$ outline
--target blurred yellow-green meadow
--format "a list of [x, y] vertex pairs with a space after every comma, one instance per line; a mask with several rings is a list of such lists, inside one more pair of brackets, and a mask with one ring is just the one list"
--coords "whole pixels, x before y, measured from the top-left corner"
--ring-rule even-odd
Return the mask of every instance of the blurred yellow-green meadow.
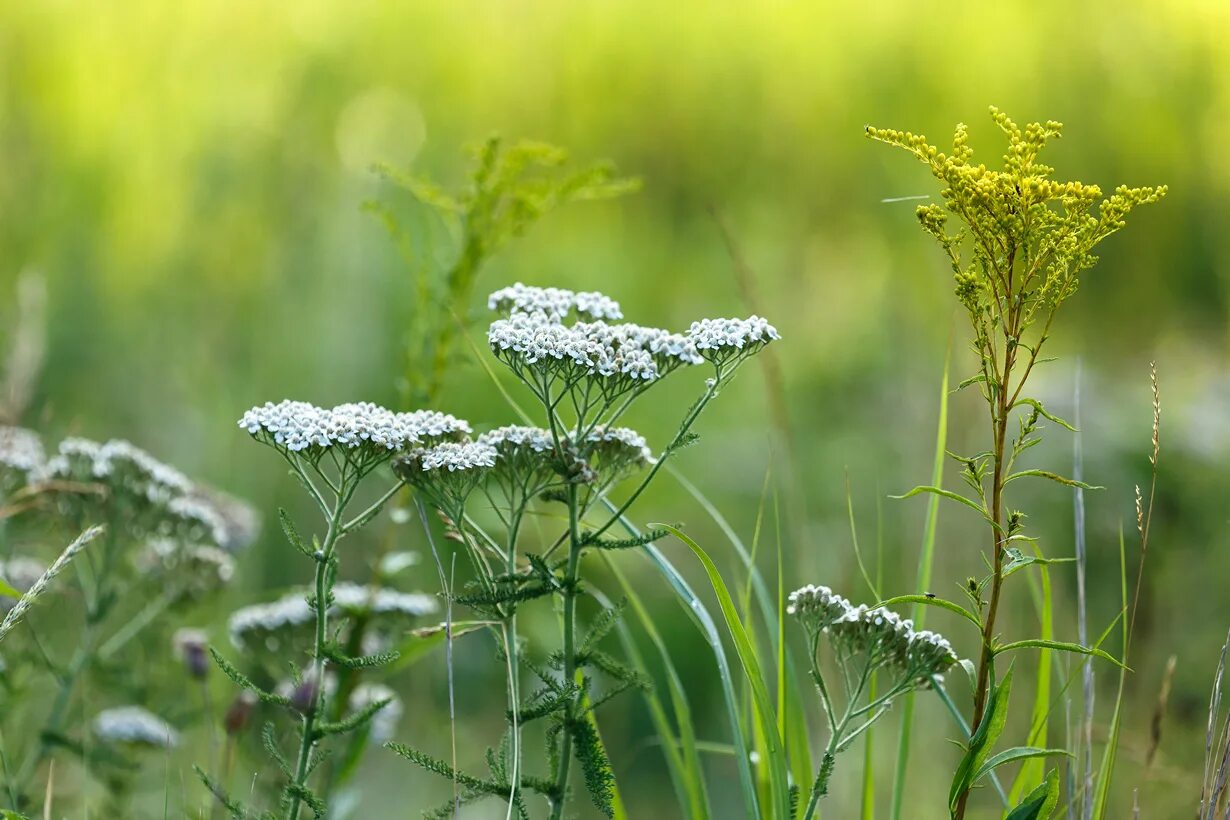
[[[1043, 158], [1063, 181], [1170, 188], [1107, 241], [1052, 327], [1029, 393], [1080, 430], [1079, 438], [1053, 422], [1021, 462], [1092, 483], [1077, 514], [1073, 487], [1043, 482], [1010, 485], [1038, 547], [1049, 558], [1074, 558], [1078, 522], [1087, 540], [1085, 642], [1122, 659], [1124, 623], [1133, 622], [1127, 674], [1095, 657], [1091, 769], [1114, 738], [1115, 768], [1099, 816], [1191, 817], [1201, 803], [1211, 691], [1230, 623], [1230, 361], [1230, 5], [1217, 2], [960, 3], [428, 2], [39, 2], [0, 3], [0, 349], [9, 361], [5, 424], [38, 431], [49, 454], [63, 438], [124, 439], [259, 511], [264, 524], [221, 593], [150, 616], [152, 626], [89, 668], [67, 697], [62, 732], [38, 729], [81, 641], [84, 570], [64, 572], [0, 647], [5, 679], [0, 693], [1, 803], [34, 817], [225, 817], [191, 768], [197, 764], [242, 803], [283, 816], [282, 771], [261, 746], [265, 720], [294, 769], [298, 724], [269, 704], [233, 735], [223, 719], [240, 688], [212, 663], [200, 682], [179, 661], [170, 634], [190, 626], [237, 664], [230, 613], [312, 586], [314, 566], [282, 534], [280, 507], [307, 538], [326, 538], [317, 508], [279, 458], [236, 424], [247, 408], [285, 399], [420, 409], [407, 352], [427, 327], [459, 333], [431, 395], [432, 407], [470, 420], [476, 433], [521, 421], [535, 397], [488, 353], [486, 294], [517, 282], [609, 294], [633, 321], [684, 331], [699, 317], [764, 315], [782, 336], [738, 373], [696, 423], [697, 443], [677, 452], [627, 513], [634, 526], [676, 524], [710, 556], [759, 648], [781, 738], [812, 737], [813, 754], [788, 768], [804, 807], [829, 729], [809, 676], [805, 635], [789, 617], [762, 619], [739, 548], [749, 553], [771, 602], [803, 584], [826, 585], [858, 604], [925, 592], [970, 608], [966, 578], [988, 574], [986, 524], [960, 504], [939, 504], [930, 581], [919, 586], [930, 497], [890, 498], [931, 482], [942, 400], [948, 451], [972, 455], [991, 446], [979, 387], [943, 394], [979, 369], [947, 260], [914, 219], [917, 205], [944, 202], [926, 165], [865, 137], [865, 125], [923, 133], [946, 151], [955, 124], [966, 122], [977, 160], [997, 167], [1006, 144], [987, 107], [1026, 121], [1065, 123]], [[665, 576], [640, 547], [586, 555], [586, 585], [612, 600], [637, 595], [604, 650], [641, 671], [674, 726], [681, 693], [689, 703], [707, 808], [682, 800], [666, 760], [682, 741], [663, 735], [647, 696], [634, 690], [602, 706], [595, 719], [618, 789], [615, 814], [632, 818], [747, 816], [729, 711], [749, 734], [760, 816], [776, 817], [754, 692], [705, 567], [684, 542], [668, 535], [655, 545], [698, 595], [724, 640], [736, 702], [728, 703], [710, 644]], [[485, 257], [465, 303], [435, 299], [423, 286], [454, 265], [461, 228], [398, 173], [462, 192], [475, 165], [470, 151], [493, 135], [563, 147], [568, 170], [607, 162], [637, 189], [563, 202]], [[379, 675], [402, 706], [391, 739], [488, 777], [484, 754], [505, 732], [506, 651], [479, 626], [446, 645], [434, 637]], [[903, 700], [842, 753], [820, 808], [826, 818], [945, 818], [965, 735], [939, 697], [915, 695], [907, 768], [898, 770]], [[1054, 817], [1085, 817], [1082, 654], [1015, 652], [1013, 704], [998, 748], [1034, 746], [1072, 750], [1034, 763], [1061, 776]], [[404, 551], [418, 556], [388, 584], [437, 602], [418, 627], [446, 619], [442, 586], [473, 571], [437, 515], [417, 510], [406, 495], [338, 547], [338, 578], [365, 583]], [[373, 743], [351, 773], [337, 750], [320, 768], [349, 777], [331, 796], [327, 817], [411, 817], [451, 800], [455, 784]], [[1025, 566], [1005, 594], [995, 636], [1080, 642], [1076, 564]], [[138, 703], [177, 727], [176, 746], [102, 762], [89, 723], [102, 708]], [[621, 418], [661, 451], [705, 380], [681, 375]], [[0, 558], [31, 550], [46, 564], [76, 535], [26, 509], [2, 520]], [[568, 607], [550, 597], [523, 605], [518, 627], [527, 653], [547, 666]], [[980, 635], [953, 613], [929, 608], [926, 623], [977, 666]], [[543, 554], [568, 516], [550, 505], [524, 523], [526, 551]], [[576, 763], [565, 817], [601, 817]], [[970, 720], [973, 680], [953, 665], [945, 686], [956, 713]], [[457, 817], [516, 817], [506, 794], [457, 808]], [[525, 770], [550, 779], [538, 724], [526, 727]], [[1005, 809], [987, 780], [971, 796], [968, 817], [1002, 817]], [[265, 665], [269, 685], [311, 670], [304, 652]], [[1152, 362], [1161, 394], [1160, 448], [1154, 485]], [[796, 655], [793, 684], [775, 676], [779, 635]], [[1137, 518], [1137, 486], [1153, 512], [1143, 556]], [[942, 485], [961, 491], [960, 462], [947, 458]], [[448, 619], [492, 621], [454, 601]], [[533, 797], [527, 816], [551, 817], [550, 801]], [[669, 689], [662, 646], [680, 685]], [[1008, 792], [1020, 762], [999, 774]], [[610, 490], [622, 504], [636, 480]]]

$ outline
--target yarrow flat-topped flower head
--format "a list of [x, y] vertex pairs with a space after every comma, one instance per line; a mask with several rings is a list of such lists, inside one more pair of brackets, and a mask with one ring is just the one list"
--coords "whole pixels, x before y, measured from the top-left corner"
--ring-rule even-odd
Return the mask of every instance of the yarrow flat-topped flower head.
[[[363, 618], [373, 637], [400, 635], [413, 626], [418, 618], [435, 613], [439, 605], [433, 596], [420, 593], [408, 593], [382, 587], [341, 582], [333, 588], [333, 602], [329, 609], [330, 618]], [[309, 643], [316, 615], [305, 591], [296, 591], [272, 602], [251, 605], [234, 611], [228, 619], [228, 630], [231, 641], [237, 648], [252, 649], [275, 647], [283, 641]]]
[[732, 318], [704, 319], [692, 323], [687, 336], [701, 357], [715, 364], [722, 365], [743, 358], [757, 352], [771, 342], [781, 338], [774, 326], [762, 317], [754, 315], [744, 319]]
[[93, 730], [98, 739], [106, 743], [157, 748], [173, 748], [178, 745], [179, 737], [178, 732], [165, 721], [142, 707], [136, 706], [124, 706], [104, 710], [96, 715], [93, 724]]
[[304, 402], [288, 400], [251, 408], [239, 421], [239, 425], [258, 440], [289, 453], [302, 453], [308, 457], [319, 457], [326, 449], [335, 448], [351, 459], [377, 458], [436, 440], [470, 433], [469, 424], [446, 414], [429, 411], [398, 413], [368, 402], [348, 403], [326, 409]]
[[110, 516], [122, 515], [126, 526], [139, 536], [155, 535], [212, 545], [237, 544], [240, 537], [205, 491], [178, 470], [164, 463], [127, 441], [113, 440], [102, 443], [82, 438], [66, 438], [59, 445], [57, 453], [31, 474], [31, 481], [49, 483], [64, 482], [97, 489], [97, 492], [62, 493], [57, 497], [61, 511], [75, 515], [96, 515], [105, 509]]
[[488, 299], [488, 309], [507, 315], [520, 314], [541, 314], [554, 322], [560, 322], [574, 312], [592, 319], [608, 319], [617, 320], [623, 317], [619, 303], [599, 292], [576, 292], [560, 288], [527, 286], [520, 282], [493, 292]]

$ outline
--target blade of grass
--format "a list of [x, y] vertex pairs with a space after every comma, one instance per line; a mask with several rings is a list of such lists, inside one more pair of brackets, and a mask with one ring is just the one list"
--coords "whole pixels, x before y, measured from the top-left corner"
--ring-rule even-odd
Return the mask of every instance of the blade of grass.
[[[686, 816], [695, 820], [707, 820], [711, 813], [690, 706], [676, 667], [648, 609], [619, 566], [606, 551], [601, 553], [607, 568], [616, 579], [630, 608], [657, 651], [665, 674], [677, 726], [677, 735], [655, 687], [643, 692], [657, 735], [664, 739], [663, 746], [669, 772], [681, 805], [686, 807]], [[626, 623], [621, 618], [615, 624], [625, 653], [634, 668], [648, 672], [648, 667]]]
[[[1028, 745], [1043, 748], [1047, 747], [1049, 717], [1051, 712], [1050, 687], [1052, 656], [1051, 652], [1041, 652], [1037, 666], [1034, 703]], [[1031, 587], [1035, 588], [1035, 600], [1040, 622], [1040, 637], [1045, 640], [1053, 640], [1053, 617], [1052, 592], [1048, 567], [1044, 564], [1038, 564], [1038, 576], [1029, 575]], [[1028, 758], [1021, 766], [1010, 790], [1009, 799], [1013, 805], [1018, 805], [1026, 795], [1042, 784], [1046, 774], [1045, 758]], [[1040, 549], [1035, 542], [1033, 548], [1036, 555], [1042, 557]]]
[[735, 604], [723, 579], [707, 553], [691, 538], [676, 528], [668, 525], [654, 524], [665, 529], [690, 548], [701, 562], [717, 597], [738, 657], [752, 692], [757, 724], [764, 736], [766, 755], [760, 762], [768, 769], [773, 810], [771, 817], [788, 818], [791, 813], [791, 798], [784, 749], [776, 728], [776, 715], [770, 700], [758, 653], [738, 615]]
[[[777, 607], [768, 592], [766, 583], [741, 539], [715, 505], [693, 484], [672, 466], [668, 464], [667, 471], [696, 501], [724, 534], [738, 555], [748, 576], [765, 623], [783, 623], [784, 610], [779, 599]], [[786, 735], [794, 782], [806, 784], [814, 777], [809, 735], [804, 717], [805, 713], [798, 686], [786, 686], [786, 695], [791, 714], [798, 716], [797, 720], [788, 721]], [[784, 644], [785, 660], [785, 677], [789, 682], [797, 679], [797, 665], [789, 644], [781, 639], [785, 632], [780, 625], [776, 636], [775, 649], [780, 651]]]
[[[915, 704], [915, 693], [906, 693], [902, 707], [901, 729], [899, 735], [896, 767], [892, 788], [890, 819], [900, 820], [903, 804], [908, 769], [913, 716]], [[919, 560], [916, 586], [918, 592], [925, 593], [930, 586], [934, 556], [939, 506], [939, 496], [932, 495], [928, 501], [921, 553]], [[950, 339], [941, 381], [940, 398], [932, 479], [933, 484], [938, 485], [942, 480], [948, 425], [949, 363], [951, 353], [951, 343]], [[926, 611], [924, 604], [915, 603], [913, 618], [919, 629], [923, 628]]]
[[[670, 561], [653, 544], [641, 548], [654, 565], [663, 575], [707, 640], [717, 663], [720, 681], [731, 727], [733, 745], [737, 751], [735, 758], [747, 816], [759, 818], [760, 812], [751, 765], [751, 757], [740, 719], [738, 700], [725, 650], [715, 623], [708, 610]], [[639, 537], [642, 533], [624, 516], [620, 516], [620, 525], [631, 537]], [[607, 498], [601, 501], [612, 514], [619, 509]]]
[[[1095, 791], [1090, 808], [1089, 818], [1101, 818], [1105, 816], [1106, 806], [1118, 748], [1118, 741], [1122, 717], [1122, 707], [1126, 683], [1127, 669], [1121, 668], [1116, 696], [1106, 745], [1098, 771]], [[1121, 594], [1121, 600], [1125, 613], [1128, 607], [1126, 565], [1126, 549], [1122, 527], [1120, 527], [1119, 537]], [[1123, 644], [1123, 656], [1126, 663], [1130, 641], [1131, 623], [1125, 619], [1122, 626]]]

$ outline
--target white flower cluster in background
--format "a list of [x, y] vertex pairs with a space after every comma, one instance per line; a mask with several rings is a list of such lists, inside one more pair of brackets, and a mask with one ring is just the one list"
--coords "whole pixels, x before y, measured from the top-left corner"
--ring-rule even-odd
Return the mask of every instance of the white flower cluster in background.
[[[164, 463], [127, 441], [114, 439], [103, 443], [71, 436], [61, 441], [54, 456], [29, 476], [32, 483], [52, 488], [59, 484], [74, 484], [78, 489], [55, 494], [62, 512], [88, 515], [101, 508], [111, 516], [120, 510], [125, 524], [137, 535], [154, 535], [179, 538], [188, 542], [237, 548], [246, 544], [255, 531], [241, 532], [229, 521], [226, 512], [213, 499], [217, 494], [195, 484], [179, 470]], [[246, 506], [235, 499], [228, 499], [231, 507]]]
[[337, 447], [345, 451], [362, 450], [364, 454], [393, 453], [441, 439], [470, 433], [469, 423], [449, 415], [432, 411], [398, 413], [368, 402], [348, 403], [327, 409], [305, 402], [288, 400], [255, 407], [244, 413], [238, 424], [256, 438], [284, 450], [295, 453], [306, 451], [318, 455], [328, 448]]
[[404, 712], [402, 701], [392, 689], [382, 684], [365, 682], [356, 686], [349, 699], [349, 706], [352, 713], [358, 713], [376, 703], [385, 701], [384, 706], [377, 711], [368, 725], [369, 729], [368, 742], [379, 746], [393, 739], [398, 724]]
[[161, 576], [165, 594], [175, 600], [198, 600], [219, 591], [233, 580], [236, 567], [234, 558], [227, 552], [213, 545], [190, 543], [178, 538], [156, 537], [147, 542], [146, 547], [135, 559], [137, 568], [146, 573], [157, 573]]
[[[228, 619], [228, 631], [232, 644], [241, 649], [275, 648], [283, 641], [310, 640], [315, 621], [315, 612], [309, 603], [306, 591], [295, 591], [273, 602], [252, 605], [235, 610]], [[373, 633], [398, 634], [408, 629], [421, 617], [438, 611], [438, 601], [432, 596], [340, 581], [333, 589], [333, 603], [329, 611], [330, 618], [349, 617], [365, 617]]]
[[608, 319], [617, 320], [623, 317], [619, 303], [599, 292], [579, 292], [551, 287], [544, 288], [525, 285], [519, 282], [496, 291], [488, 297], [488, 309], [508, 315], [517, 314], [542, 314], [552, 321], [559, 322], [573, 312], [595, 319]]
[[99, 483], [132, 496], [143, 497], [149, 504], [164, 505], [191, 492], [193, 483], [180, 471], [164, 463], [127, 441], [115, 439], [100, 443], [81, 438], [66, 438], [60, 443], [57, 454], [47, 462], [39, 477], [43, 480], [63, 480]]
[[958, 660], [949, 642], [937, 633], [925, 630], [915, 631], [911, 620], [883, 607], [852, 606], [848, 600], [824, 586], [808, 585], [792, 592], [788, 599], [787, 612], [797, 618], [813, 637], [826, 634], [840, 658], [860, 654], [866, 655], [875, 666], [895, 667], [910, 682], [916, 685], [926, 685], [931, 676], [942, 674]]
[[177, 731], [165, 721], [142, 707], [136, 706], [125, 706], [103, 710], [97, 714], [93, 722], [93, 731], [97, 738], [105, 743], [163, 748], [173, 748], [178, 745], [179, 736]]
[[32, 431], [20, 427], [0, 426], [0, 491], [7, 491], [25, 484], [32, 473], [36, 474], [43, 469], [46, 457], [40, 437]]

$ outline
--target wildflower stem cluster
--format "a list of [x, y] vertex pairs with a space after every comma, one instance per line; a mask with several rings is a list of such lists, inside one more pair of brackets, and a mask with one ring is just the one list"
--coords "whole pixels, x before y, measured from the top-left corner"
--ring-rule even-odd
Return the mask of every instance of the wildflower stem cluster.
[[[620, 617], [620, 607], [600, 607], [585, 630], [580, 605], [589, 598], [582, 563], [587, 551], [635, 548], [660, 537], [659, 531], [624, 541], [604, 537], [640, 497], [666, 461], [693, 439], [692, 427], [703, 410], [747, 358], [778, 337], [775, 329], [761, 318], [699, 320], [684, 334], [622, 322], [620, 305], [603, 294], [516, 285], [492, 293], [487, 305], [499, 315], [488, 328], [490, 351], [538, 399], [542, 427], [499, 427], [472, 440], [409, 453], [395, 460], [394, 471], [440, 513], [455, 542], [462, 544], [475, 576], [466, 589], [453, 597], [493, 623], [508, 674], [509, 726], [502, 743], [488, 754], [489, 777], [461, 776], [451, 766], [416, 749], [394, 745], [395, 750], [420, 765], [464, 784], [459, 803], [496, 795], [508, 803], [510, 815], [526, 816], [526, 793], [544, 797], [552, 820], [565, 817], [574, 759], [594, 807], [609, 817], [613, 813], [614, 777], [594, 719], [596, 710], [621, 692], [647, 685], [642, 676], [603, 651], [599, 645]], [[670, 374], [706, 365], [710, 375], [667, 447], [655, 456], [641, 434], [617, 425], [633, 405]], [[520, 645], [515, 616], [520, 607], [538, 598], [557, 600], [561, 617], [560, 641], [543, 666], [530, 660]], [[538, 554], [520, 544], [521, 521], [533, 504], [563, 504], [568, 525], [551, 547]], [[544, 721], [546, 776], [528, 775], [522, 740], [525, 725]], [[484, 495], [504, 531], [502, 537], [491, 536], [470, 511], [472, 497]], [[610, 491], [637, 472], [642, 474], [621, 504], [611, 502]], [[522, 667], [537, 679], [538, 688], [523, 695], [520, 677]], [[452, 802], [437, 813], [444, 817], [456, 806]]]
[[[1021, 565], [1018, 544], [1037, 545], [1024, 531], [1025, 515], [1006, 506], [1006, 486], [1021, 477], [1042, 477], [1070, 486], [1079, 483], [1042, 469], [1013, 470], [1018, 457], [1038, 443], [1043, 419], [1068, 427], [1026, 391], [1060, 306], [1077, 291], [1082, 273], [1097, 263], [1094, 247], [1126, 225], [1125, 218], [1136, 206], [1156, 202], [1166, 195], [1166, 186], [1132, 188], [1122, 185], [1107, 197], [1098, 186], [1053, 179], [1054, 170], [1037, 159], [1049, 141], [1061, 137], [1060, 122], [1031, 123], [1022, 128], [1005, 114], [992, 107], [990, 116], [1009, 141], [1001, 170], [974, 163], [966, 126], [958, 124], [950, 153], [941, 151], [919, 134], [867, 127], [870, 138], [904, 149], [925, 164], [942, 186], [942, 204], [921, 205], [916, 212], [922, 228], [938, 242], [953, 271], [956, 296], [969, 318], [978, 370], [961, 387], [977, 386], [988, 409], [989, 449], [972, 457], [956, 456], [973, 499], [929, 486], [917, 490], [941, 493], [979, 511], [987, 524], [991, 542], [986, 558], [991, 573], [982, 579], [971, 578], [966, 591], [981, 619], [981, 643], [972, 719], [974, 728], [983, 722], [994, 683], [993, 672], [1000, 605], [1005, 579]], [[972, 783], [961, 783], [955, 791], [954, 817], [964, 817]], [[959, 228], [951, 233], [948, 224], [953, 216]]]

